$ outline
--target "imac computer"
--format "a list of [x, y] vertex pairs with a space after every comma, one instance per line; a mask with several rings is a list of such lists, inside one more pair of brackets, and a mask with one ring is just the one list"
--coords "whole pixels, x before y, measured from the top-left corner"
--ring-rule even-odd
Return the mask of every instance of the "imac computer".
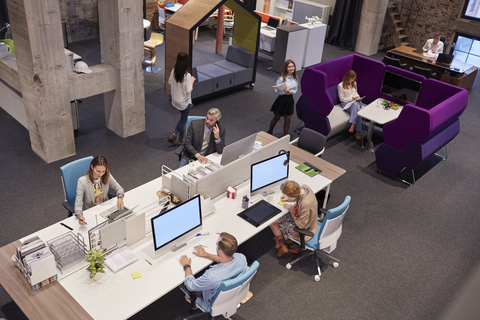
[[158, 258], [171, 251], [175, 251], [185, 246], [187, 241], [201, 231], [202, 227], [202, 220], [200, 196], [198, 195], [152, 218], [151, 221], [155, 258]]
[[225, 146], [223, 151], [221, 160], [220, 165], [226, 165], [233, 161], [246, 155], [253, 151], [254, 146], [256, 138], [256, 134], [253, 134], [240, 140], [232, 144]]
[[289, 152], [282, 152], [280, 154], [257, 163], [251, 165], [251, 174], [250, 185], [251, 197], [260, 193], [265, 196], [274, 192], [273, 190], [269, 189], [274, 184], [280, 181], [288, 178], [289, 164]]

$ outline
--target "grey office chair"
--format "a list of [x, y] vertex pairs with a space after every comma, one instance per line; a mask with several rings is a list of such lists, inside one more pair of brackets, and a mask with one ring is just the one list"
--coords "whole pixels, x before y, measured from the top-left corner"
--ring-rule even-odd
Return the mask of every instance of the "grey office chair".
[[404, 69], [407, 65], [408, 64], [404, 63], [402, 64], [399, 59], [390, 57], [388, 56], [384, 56], [384, 59], [383, 57], [382, 62], [386, 65], [391, 65], [400, 68]]
[[411, 71], [418, 74], [425, 76], [427, 78], [431, 78], [436, 76], [436, 73], [433, 73], [431, 69], [419, 67], [417, 66], [413, 66], [415, 67], [411, 67], [410, 70]]
[[325, 150], [324, 146], [327, 138], [322, 134], [318, 132], [308, 128], [304, 127], [300, 133], [299, 137], [290, 142], [290, 144], [298, 143], [297, 144], [298, 147], [307, 151], [313, 154], [318, 157], [322, 155]]

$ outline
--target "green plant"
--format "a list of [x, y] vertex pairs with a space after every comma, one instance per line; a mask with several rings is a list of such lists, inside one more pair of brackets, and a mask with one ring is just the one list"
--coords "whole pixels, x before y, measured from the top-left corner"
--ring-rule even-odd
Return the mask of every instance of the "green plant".
[[85, 269], [90, 272], [90, 278], [92, 278], [98, 273], [105, 273], [104, 268], [103, 261], [106, 259], [102, 256], [104, 252], [104, 248], [100, 249], [87, 250], [86, 258], [86, 262], [88, 262], [91, 264]]

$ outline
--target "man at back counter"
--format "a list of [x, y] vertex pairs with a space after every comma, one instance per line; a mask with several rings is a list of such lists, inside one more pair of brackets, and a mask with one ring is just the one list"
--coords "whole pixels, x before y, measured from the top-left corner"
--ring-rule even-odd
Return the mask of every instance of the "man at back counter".
[[212, 108], [208, 110], [205, 121], [199, 120], [192, 121], [188, 129], [185, 144], [185, 152], [177, 167], [178, 168], [186, 165], [190, 159], [195, 159], [202, 163], [206, 163], [208, 160], [206, 156], [215, 152], [222, 154], [225, 144], [225, 128], [220, 123], [221, 113], [219, 109], [215, 108]]
[[443, 49], [444, 45], [443, 42], [440, 41], [440, 34], [438, 33], [436, 33], [433, 38], [434, 39], [428, 39], [423, 47], [423, 51], [426, 52], [431, 51], [431, 53], [443, 53]]

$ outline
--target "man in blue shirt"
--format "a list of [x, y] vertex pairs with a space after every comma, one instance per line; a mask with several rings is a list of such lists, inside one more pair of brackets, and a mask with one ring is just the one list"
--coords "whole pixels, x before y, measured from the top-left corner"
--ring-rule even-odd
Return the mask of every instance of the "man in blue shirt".
[[[198, 278], [194, 278], [190, 265], [192, 260], [185, 255], [180, 258], [180, 262], [185, 270], [185, 277], [184, 284], [190, 293], [190, 297], [197, 296], [196, 302], [204, 311], [209, 312], [212, 299], [216, 293], [222, 281], [234, 278], [243, 273], [247, 268], [246, 257], [242, 254], [236, 252], [238, 245], [236, 238], [228, 233], [222, 232], [217, 241], [216, 250], [217, 254], [208, 254], [201, 245], [194, 248], [196, 249], [195, 255], [209, 259], [217, 263], [208, 269]], [[195, 307], [195, 302], [192, 298], [192, 307]]]

